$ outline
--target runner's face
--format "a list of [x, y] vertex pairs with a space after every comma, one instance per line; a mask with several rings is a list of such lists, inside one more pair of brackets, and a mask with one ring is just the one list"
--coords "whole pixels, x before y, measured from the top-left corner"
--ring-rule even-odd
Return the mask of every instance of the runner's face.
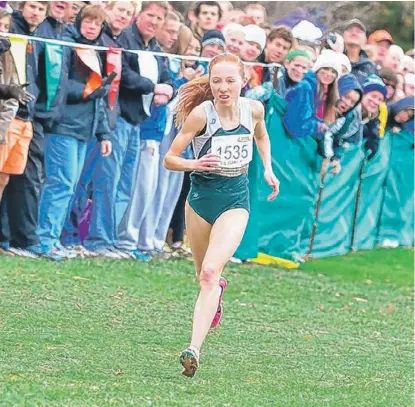
[[213, 66], [210, 76], [210, 86], [216, 103], [227, 106], [231, 106], [239, 98], [243, 84], [243, 80], [239, 71], [239, 68], [236, 64], [227, 62], [220, 62]]

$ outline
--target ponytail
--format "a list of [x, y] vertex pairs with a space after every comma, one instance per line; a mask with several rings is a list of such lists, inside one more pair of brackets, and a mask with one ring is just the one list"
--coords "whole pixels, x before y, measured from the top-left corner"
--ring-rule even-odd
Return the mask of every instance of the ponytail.
[[205, 101], [209, 100], [213, 101], [214, 98], [210, 87], [209, 78], [208, 74], [200, 77], [196, 78], [182, 86], [179, 91], [179, 101], [176, 107], [176, 114], [175, 123], [178, 128], [182, 126], [190, 113], [196, 107]]

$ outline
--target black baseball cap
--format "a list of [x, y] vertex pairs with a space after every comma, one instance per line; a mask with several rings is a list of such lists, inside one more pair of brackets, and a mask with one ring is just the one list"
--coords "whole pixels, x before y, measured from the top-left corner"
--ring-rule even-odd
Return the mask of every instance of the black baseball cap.
[[349, 27], [353, 26], [357, 26], [361, 28], [366, 34], [367, 31], [366, 26], [358, 19], [357, 18], [353, 18], [345, 25], [344, 30], [344, 31], [348, 29]]

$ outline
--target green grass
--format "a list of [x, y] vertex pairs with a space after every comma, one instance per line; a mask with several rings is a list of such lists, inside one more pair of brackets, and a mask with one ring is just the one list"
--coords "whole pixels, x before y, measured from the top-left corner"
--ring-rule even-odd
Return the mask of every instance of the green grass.
[[229, 283], [225, 299], [225, 316], [222, 326], [210, 334], [202, 351], [201, 367], [194, 379], [181, 376], [177, 358], [189, 339], [193, 306], [197, 292], [192, 265], [187, 261], [143, 264], [119, 261], [75, 261], [59, 264], [43, 261], [28, 261], [0, 257], [0, 406], [130, 406], [203, 407], [214, 406], [257, 407], [262, 406], [285, 407], [413, 407], [413, 250], [398, 249], [375, 251], [310, 262], [299, 271], [284, 271], [272, 268], [252, 267], [230, 267], [226, 273]]

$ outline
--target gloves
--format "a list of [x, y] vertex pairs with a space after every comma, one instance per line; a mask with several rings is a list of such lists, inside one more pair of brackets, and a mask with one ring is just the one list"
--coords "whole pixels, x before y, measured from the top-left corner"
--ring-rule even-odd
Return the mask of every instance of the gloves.
[[105, 77], [102, 82], [102, 85], [98, 88], [85, 99], [87, 101], [92, 101], [97, 99], [101, 99], [105, 97], [106, 97], [109, 92], [111, 85], [112, 82], [116, 76], [116, 72], [112, 72], [109, 76]]
[[11, 43], [9, 39], [4, 37], [0, 37], [0, 55], [1, 55], [9, 50], [11, 46]]
[[24, 90], [22, 86], [16, 85], [7, 85], [2, 87], [2, 98], [6, 99], [16, 99], [19, 103], [24, 105], [36, 99], [35, 98], [35, 97], [30, 93]]
[[370, 151], [370, 153], [367, 158], [369, 162], [377, 153], [379, 145], [379, 140], [377, 139], [367, 139], [365, 143], [364, 147], [367, 152]]

